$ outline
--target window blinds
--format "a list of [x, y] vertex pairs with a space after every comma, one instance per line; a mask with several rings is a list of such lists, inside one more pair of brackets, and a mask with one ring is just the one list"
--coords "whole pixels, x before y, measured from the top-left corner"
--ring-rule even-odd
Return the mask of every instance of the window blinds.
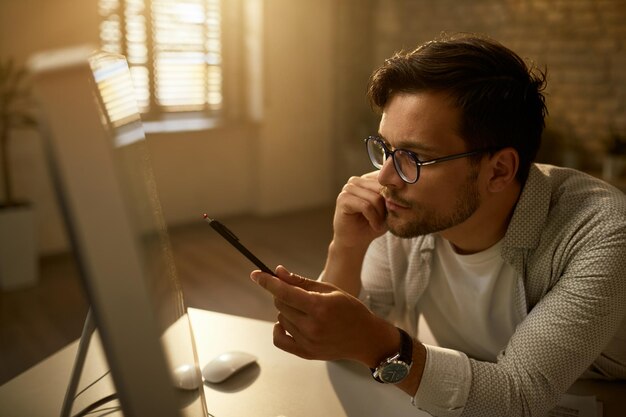
[[221, 25], [219, 0], [99, 0], [100, 13], [103, 19], [100, 30], [101, 43], [104, 50], [125, 55], [129, 64], [139, 106], [142, 112], [156, 115], [165, 112], [202, 111], [215, 114], [222, 108]]

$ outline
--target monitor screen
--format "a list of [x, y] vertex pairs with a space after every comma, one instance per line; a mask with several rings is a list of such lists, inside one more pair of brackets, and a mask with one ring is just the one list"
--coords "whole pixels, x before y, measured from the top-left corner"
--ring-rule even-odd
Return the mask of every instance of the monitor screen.
[[[73, 414], [103, 398], [103, 393], [109, 389], [125, 415], [207, 415], [193, 336], [173, 258], [150, 161], [150, 154], [135, 99], [130, 72], [125, 57], [81, 48], [39, 54], [31, 60], [34, 92], [39, 103], [47, 153], [55, 186], [91, 308], [89, 319], [97, 330], [87, 333], [89, 350], [79, 362], [80, 382], [71, 395]], [[182, 390], [181, 370], [187, 370], [182, 379], [189, 378], [190, 371], [199, 388]], [[104, 366], [100, 356], [107, 358]]]

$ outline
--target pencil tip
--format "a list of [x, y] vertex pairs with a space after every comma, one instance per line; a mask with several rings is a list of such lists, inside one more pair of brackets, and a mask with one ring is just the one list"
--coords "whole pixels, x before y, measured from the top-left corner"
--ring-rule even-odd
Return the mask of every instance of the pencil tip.
[[208, 214], [206, 213], [204, 213], [203, 216], [204, 219], [207, 219], [208, 218]]

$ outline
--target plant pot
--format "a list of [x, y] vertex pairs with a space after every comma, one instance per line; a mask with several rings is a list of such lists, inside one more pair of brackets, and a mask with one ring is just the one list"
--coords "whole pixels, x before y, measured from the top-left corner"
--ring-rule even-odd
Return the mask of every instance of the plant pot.
[[32, 286], [38, 282], [38, 261], [35, 231], [34, 206], [28, 204], [7, 206], [0, 206], [0, 290], [12, 290]]

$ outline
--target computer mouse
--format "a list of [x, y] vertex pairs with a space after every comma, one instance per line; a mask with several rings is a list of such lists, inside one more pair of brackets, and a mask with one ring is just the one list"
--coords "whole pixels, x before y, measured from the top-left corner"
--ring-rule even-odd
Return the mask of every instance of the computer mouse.
[[227, 352], [224, 352], [213, 359], [202, 368], [202, 375], [207, 382], [214, 383], [219, 383], [224, 381], [236, 373], [256, 362], [257, 358], [253, 355], [245, 352], [237, 351], [231, 351]]
[[174, 369], [173, 374], [174, 385], [178, 388], [186, 390], [195, 390], [200, 386], [202, 381], [202, 377], [198, 366], [189, 364], [183, 364]]

